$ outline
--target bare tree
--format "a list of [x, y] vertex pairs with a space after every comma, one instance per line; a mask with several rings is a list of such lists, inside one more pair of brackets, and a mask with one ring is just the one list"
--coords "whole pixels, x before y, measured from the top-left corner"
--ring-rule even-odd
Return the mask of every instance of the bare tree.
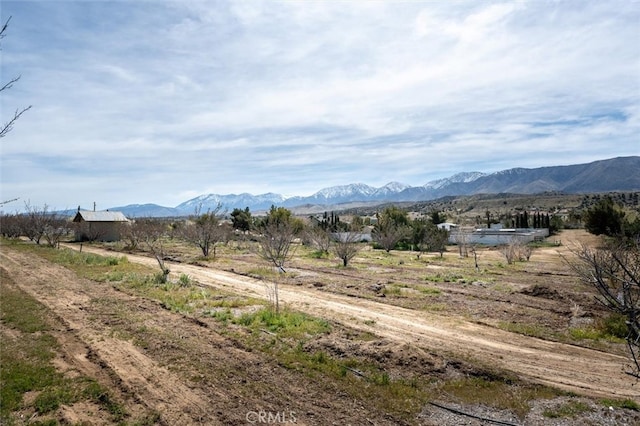
[[600, 295], [598, 300], [610, 311], [621, 314], [626, 318], [627, 332], [626, 340], [632, 360], [632, 365], [626, 373], [640, 379], [640, 235], [632, 242], [612, 244], [604, 248], [596, 249], [583, 246], [574, 252], [578, 259], [578, 263], [569, 262], [584, 283], [594, 286]]
[[50, 221], [50, 213], [47, 205], [41, 208], [36, 206], [32, 206], [30, 203], [26, 202], [25, 207], [26, 212], [23, 224], [23, 234], [36, 244], [40, 244], [41, 240], [45, 233], [45, 231]]
[[58, 214], [53, 213], [47, 218], [47, 222], [45, 226], [43, 235], [47, 243], [51, 247], [59, 247], [59, 244], [62, 238], [68, 235], [70, 231], [69, 223], [67, 219], [63, 217]]
[[184, 239], [200, 248], [204, 257], [208, 257], [212, 249], [214, 259], [216, 255], [216, 245], [220, 242], [225, 241], [229, 232], [229, 228], [222, 223], [222, 216], [219, 214], [223, 206], [219, 203], [213, 211], [206, 211], [208, 212], [200, 215], [200, 206], [196, 210], [195, 215], [190, 218], [190, 223], [185, 224], [181, 229], [181, 234]]
[[[276, 221], [270, 221], [262, 229], [262, 234], [259, 239], [259, 246], [258, 251], [260, 256], [267, 261], [271, 263], [281, 272], [285, 273], [284, 264], [293, 256], [292, 245], [296, 234], [294, 224], [289, 221], [278, 222]], [[276, 312], [279, 312], [279, 303], [278, 280], [276, 279], [274, 285], [273, 293]]]
[[166, 251], [164, 241], [167, 236], [168, 228], [165, 223], [159, 220], [149, 219], [138, 220], [138, 225], [141, 229], [141, 234], [145, 247], [154, 257], [158, 263], [162, 274], [160, 278], [161, 282], [166, 282], [170, 271], [165, 263]]
[[125, 250], [136, 250], [139, 246], [141, 242], [144, 238], [144, 222], [136, 220], [131, 220], [128, 222], [119, 224], [119, 233], [122, 240], [126, 243]]
[[350, 260], [354, 258], [360, 250], [360, 246], [359, 243], [362, 236], [360, 232], [351, 230], [344, 232], [333, 233], [333, 251], [337, 257], [339, 257], [343, 262], [343, 266], [347, 267]]
[[454, 242], [458, 245], [459, 255], [461, 257], [468, 257], [469, 242], [470, 238], [471, 231], [461, 226], [458, 226], [453, 234], [453, 238]]
[[0, 234], [7, 238], [17, 238], [23, 235], [25, 216], [18, 214], [4, 214], [4, 213], [0, 215]]
[[270, 222], [262, 228], [262, 234], [259, 240], [259, 253], [261, 257], [271, 263], [281, 272], [286, 272], [284, 268], [285, 262], [289, 260], [293, 254], [291, 250], [293, 241], [295, 237], [295, 230], [293, 225], [288, 222]]
[[511, 264], [517, 261], [529, 261], [531, 255], [533, 251], [532, 247], [524, 243], [518, 239], [514, 237], [507, 244], [502, 247], [502, 253], [504, 254], [508, 264]]
[[306, 227], [304, 233], [305, 237], [317, 250], [323, 254], [328, 254], [331, 246], [331, 233], [327, 228], [323, 227], [318, 224], [311, 224]]
[[386, 252], [390, 252], [399, 242], [409, 234], [409, 229], [405, 226], [393, 223], [386, 223], [374, 228], [372, 235], [374, 241], [384, 248]]
[[[31, 105], [23, 108], [17, 108], [14, 113], [8, 121], [1, 125], [0, 130], [0, 138], [4, 137], [12, 130], [13, 126], [20, 116], [31, 108]], [[0, 93], [13, 87], [13, 85], [19, 81], [20, 75], [11, 79], [0, 87]], [[11, 17], [9, 17], [0, 30], [0, 40], [6, 36], [6, 31], [8, 27]]]

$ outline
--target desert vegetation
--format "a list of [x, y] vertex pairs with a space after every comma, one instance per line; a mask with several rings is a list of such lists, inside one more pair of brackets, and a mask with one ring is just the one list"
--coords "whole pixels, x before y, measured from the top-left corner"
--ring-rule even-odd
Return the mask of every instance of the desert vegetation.
[[[637, 348], [632, 344], [637, 328], [637, 287], [619, 299], [617, 291], [637, 282], [631, 239], [622, 252], [610, 249], [605, 236], [596, 236], [583, 230], [567, 230], [535, 244], [498, 247], [469, 246], [470, 258], [442, 239], [431, 213], [416, 217], [401, 209], [380, 209], [377, 221], [350, 214], [297, 217], [285, 209], [274, 208], [262, 217], [242, 209], [228, 219], [221, 214], [183, 219], [135, 221], [119, 242], [78, 245], [66, 233], [57, 249], [4, 231], [15, 215], [4, 215], [2, 248], [3, 297], [22, 297], [42, 305], [47, 324], [55, 324], [51, 311], [82, 331], [69, 333], [97, 360], [98, 370], [72, 364], [63, 371], [46, 359], [73, 359], [64, 353], [69, 343], [58, 333], [53, 333], [45, 356], [34, 356], [32, 363], [52, 369], [52, 380], [15, 387], [16, 374], [3, 375], [3, 389], [15, 389], [3, 401], [2, 418], [11, 425], [21, 414], [52, 422], [84, 419], [78, 414], [86, 406], [106, 423], [152, 424], [158, 422], [206, 421], [243, 422], [247, 413], [260, 407], [269, 412], [295, 411], [297, 419], [313, 424], [365, 418], [380, 424], [454, 424], [461, 419], [449, 409], [501, 421], [527, 424], [534, 415], [573, 422], [595, 416], [618, 415], [622, 419], [640, 419], [633, 375], [616, 374], [636, 371]], [[168, 395], [175, 391], [150, 382], [139, 389], [122, 371], [124, 358], [145, 364], [149, 378], [162, 366], [188, 396], [156, 411], [151, 387]], [[525, 354], [540, 346], [540, 340], [573, 358], [567, 365], [548, 361], [551, 376], [537, 371]], [[215, 233], [227, 220], [230, 228], [207, 254], [183, 229], [216, 223]], [[21, 329], [14, 316], [23, 315], [2, 304], [2, 336], [14, 340]], [[364, 232], [386, 234], [385, 225], [403, 235], [394, 245], [360, 240]], [[587, 279], [600, 267], [591, 258], [617, 261], [601, 277], [600, 288]], [[463, 338], [426, 334], [434, 326], [443, 331], [452, 330], [477, 342], [472, 351]], [[596, 373], [577, 362], [584, 356], [608, 371]], [[12, 371], [17, 352], [3, 351], [2, 365]], [[50, 325], [41, 325], [36, 332], [39, 340]], [[202, 398], [214, 389], [225, 389], [220, 395]], [[519, 354], [506, 346], [529, 348]], [[505, 249], [516, 253], [510, 262]], [[26, 264], [34, 272], [25, 276]]]

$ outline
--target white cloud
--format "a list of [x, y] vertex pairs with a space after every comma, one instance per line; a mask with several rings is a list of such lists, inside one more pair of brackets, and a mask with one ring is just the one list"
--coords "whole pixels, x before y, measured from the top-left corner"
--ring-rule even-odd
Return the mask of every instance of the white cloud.
[[[514, 166], [531, 167], [565, 163], [567, 158], [585, 161], [638, 153], [640, 86], [640, 49], [636, 43], [640, 21], [640, 4], [632, 2], [439, 2], [274, 2], [28, 2], [3, 2], [3, 13], [13, 16], [8, 37], [3, 40], [3, 75], [23, 75], [18, 85], [1, 96], [3, 112], [27, 103], [35, 105], [2, 143], [3, 197], [22, 196], [52, 204], [76, 205], [75, 198], [100, 198], [113, 205], [145, 201], [174, 205], [201, 191], [310, 193], [327, 186], [357, 181], [379, 186], [393, 179], [416, 185], [448, 173], [472, 169], [485, 171]], [[27, 169], [32, 183], [16, 183]]]

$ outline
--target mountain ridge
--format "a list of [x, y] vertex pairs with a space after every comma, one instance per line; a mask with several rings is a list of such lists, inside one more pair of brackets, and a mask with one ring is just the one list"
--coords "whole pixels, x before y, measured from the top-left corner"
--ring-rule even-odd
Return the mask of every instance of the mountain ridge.
[[272, 192], [256, 195], [247, 193], [222, 195], [216, 194], [203, 194], [186, 201], [172, 208], [151, 204], [140, 205], [136, 204], [111, 208], [131, 217], [154, 216], [182, 216], [194, 214], [197, 208], [201, 211], [214, 210], [219, 202], [225, 210], [248, 207], [253, 211], [267, 210], [272, 205], [290, 208], [303, 205], [323, 205], [328, 206], [347, 203], [399, 202], [426, 201], [448, 196], [456, 196], [486, 193], [514, 193], [529, 194], [553, 191], [559, 191], [569, 193], [587, 193], [634, 190], [640, 190], [640, 156], [630, 156], [600, 160], [589, 163], [561, 166], [550, 166], [527, 169], [520, 167], [489, 173], [475, 171], [458, 173], [448, 178], [437, 179], [420, 186], [412, 186], [398, 182], [390, 182], [378, 188], [361, 183], [355, 183], [324, 188], [309, 196], [297, 196], [287, 197]]

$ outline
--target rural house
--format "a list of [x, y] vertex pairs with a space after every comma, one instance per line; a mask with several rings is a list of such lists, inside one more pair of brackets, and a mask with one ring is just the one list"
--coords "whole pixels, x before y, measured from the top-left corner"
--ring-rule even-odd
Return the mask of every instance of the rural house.
[[98, 211], [80, 210], [79, 208], [73, 220], [77, 225], [75, 236], [76, 241], [90, 241], [94, 240], [105, 241], [119, 241], [121, 233], [121, 225], [130, 223], [122, 212], [112, 211]]

